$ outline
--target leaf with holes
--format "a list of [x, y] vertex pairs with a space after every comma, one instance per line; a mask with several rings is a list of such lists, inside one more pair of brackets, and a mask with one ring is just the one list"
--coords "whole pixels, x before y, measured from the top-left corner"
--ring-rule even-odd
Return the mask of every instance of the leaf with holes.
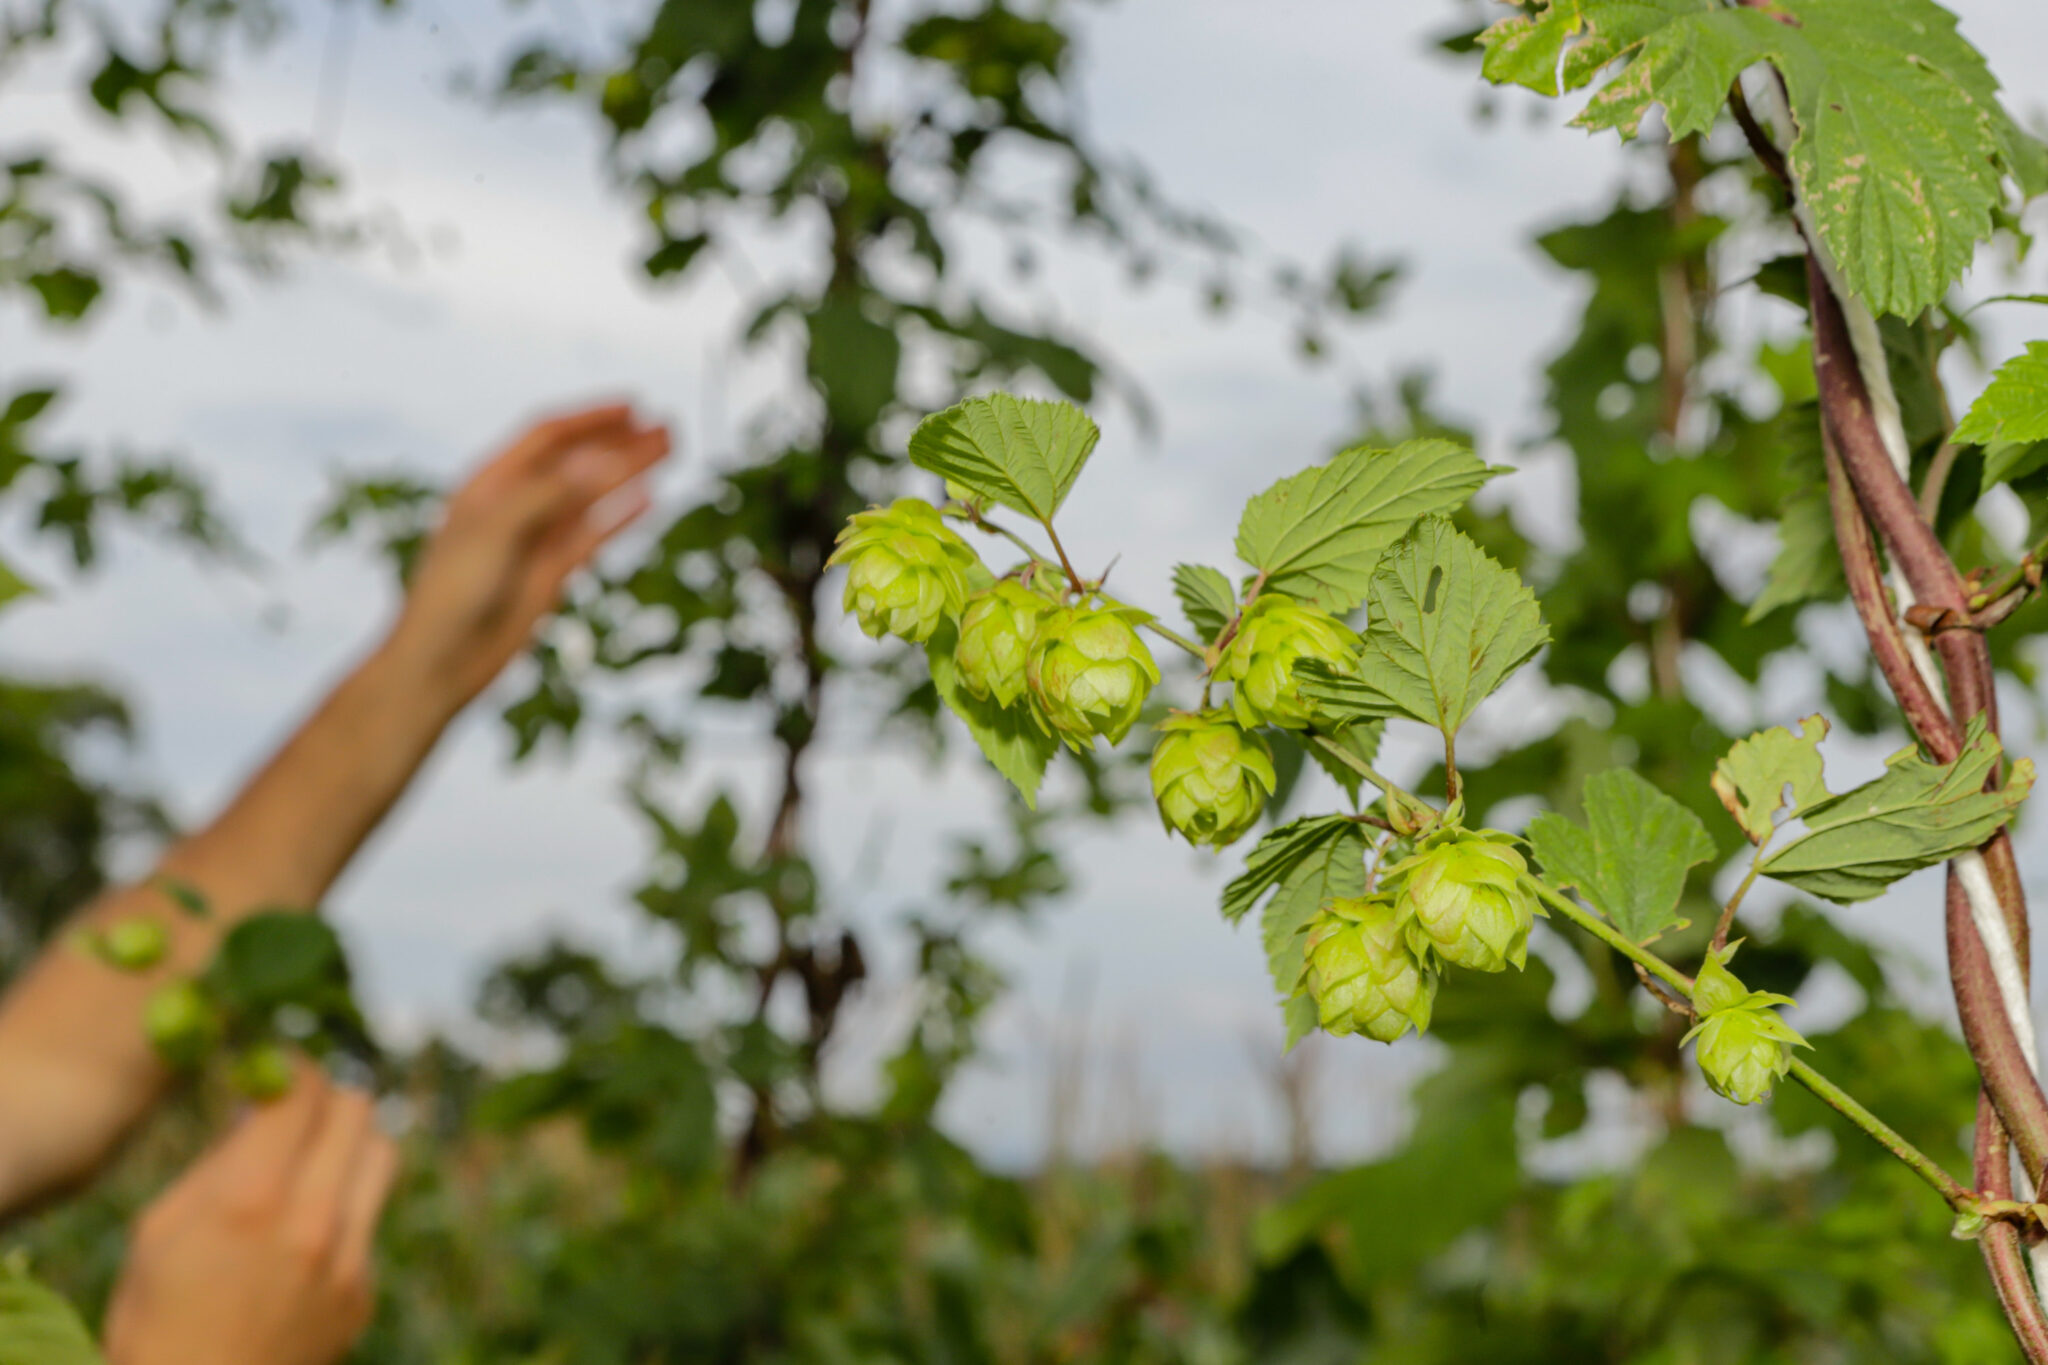
[[1761, 844], [1771, 838], [1777, 812], [1787, 807], [1786, 791], [1790, 791], [1790, 806], [1795, 809], [1827, 797], [1818, 745], [1830, 728], [1825, 718], [1816, 714], [1803, 720], [1797, 733], [1785, 727], [1772, 727], [1741, 740], [1717, 763], [1711, 787], [1752, 843]]
[[1991, 234], [2008, 175], [2030, 196], [2048, 189], [2048, 152], [2009, 116], [1983, 56], [1957, 33], [1955, 17], [1931, 0], [1777, 0], [1767, 8], [1732, 7], [1715, 0], [1554, 0], [1492, 25], [1483, 36], [1486, 76], [1553, 95], [1585, 86], [1610, 67], [1620, 68], [1574, 121], [1633, 137], [1650, 107], [1661, 104], [1673, 139], [1707, 132], [1718, 122], [1737, 75], [1767, 61], [1783, 76], [1797, 128], [1788, 161], [1821, 236], [1853, 292], [1878, 312], [1912, 317], [1941, 300]]

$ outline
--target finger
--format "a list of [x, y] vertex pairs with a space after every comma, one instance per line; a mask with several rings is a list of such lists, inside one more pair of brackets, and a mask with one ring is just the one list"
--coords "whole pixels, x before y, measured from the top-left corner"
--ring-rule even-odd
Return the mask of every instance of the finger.
[[280, 1199], [304, 1150], [321, 1125], [334, 1088], [320, 1067], [303, 1058], [298, 1058], [291, 1088], [277, 1100], [253, 1106], [232, 1130], [181, 1181], [176, 1194], [193, 1201], [227, 1196], [257, 1207]]
[[472, 476], [465, 492], [512, 481], [536, 468], [544, 466], [578, 444], [617, 435], [634, 425], [631, 404], [619, 402], [568, 412], [538, 422], [530, 426]]
[[335, 1263], [346, 1271], [367, 1265], [379, 1220], [399, 1170], [399, 1154], [396, 1142], [381, 1132], [373, 1131], [360, 1153], [341, 1207], [341, 1221], [336, 1243]]
[[518, 535], [544, 534], [556, 523], [572, 519], [667, 456], [673, 443], [665, 426], [640, 430], [608, 442], [582, 445], [551, 470], [506, 491], [491, 516], [500, 526]]
[[605, 543], [646, 512], [652, 505], [651, 493], [644, 483], [634, 483], [590, 508], [579, 517], [562, 525], [543, 547], [536, 564], [535, 581], [546, 598], [542, 611], [556, 601], [567, 578], [590, 561]]
[[337, 1086], [329, 1102], [322, 1123], [306, 1149], [292, 1180], [287, 1215], [299, 1246], [331, 1253], [342, 1224], [342, 1211], [355, 1167], [375, 1133], [373, 1100], [365, 1091]]

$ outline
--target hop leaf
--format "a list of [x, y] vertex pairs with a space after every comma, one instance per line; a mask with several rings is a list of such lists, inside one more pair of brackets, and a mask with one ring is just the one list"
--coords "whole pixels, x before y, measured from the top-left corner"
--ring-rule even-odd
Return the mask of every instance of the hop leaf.
[[1013, 706], [1026, 691], [1026, 665], [1044, 617], [1056, 609], [1054, 601], [1010, 578], [970, 597], [960, 618], [955, 658], [960, 685], [977, 698], [991, 700], [1004, 707]]
[[900, 499], [887, 508], [873, 508], [854, 515], [828, 563], [849, 568], [843, 603], [871, 638], [893, 635], [918, 644], [928, 640], [945, 621], [958, 617], [968, 597], [970, 575], [979, 564], [973, 550], [944, 523], [935, 507], [916, 499]]
[[1696, 1057], [1711, 1088], [1737, 1104], [1754, 1104], [1768, 1098], [1777, 1081], [1790, 1071], [1792, 1048], [1811, 1046], [1773, 1010], [1773, 1006], [1795, 1003], [1781, 994], [1748, 990], [1725, 966], [1740, 943], [1709, 953], [1694, 984], [1693, 1004], [1702, 1019], [1681, 1041], [1697, 1041]]
[[1321, 1028], [1334, 1035], [1360, 1033], [1390, 1044], [1412, 1029], [1420, 1034], [1429, 1026], [1438, 978], [1405, 940], [1400, 911], [1392, 897], [1383, 895], [1360, 899], [1338, 899], [1327, 903], [1309, 932], [1303, 990], [1315, 1001]]
[[1279, 594], [1261, 594], [1245, 612], [1238, 631], [1220, 657], [1215, 675], [1236, 684], [1231, 707], [1244, 727], [1271, 724], [1288, 729], [1304, 729], [1310, 724], [1310, 712], [1293, 671], [1297, 662], [1320, 662], [1343, 673], [1354, 667], [1361, 638], [1325, 611]]
[[1278, 781], [1270, 750], [1257, 735], [1241, 729], [1226, 710], [1195, 715], [1178, 713], [1162, 723], [1150, 770], [1153, 789], [1164, 825], [1194, 845], [1220, 848], [1236, 841], [1257, 821]]
[[1079, 752], [1089, 748], [1097, 734], [1116, 744], [1128, 733], [1161, 673], [1133, 624], [1146, 618], [1143, 612], [1111, 602], [1092, 608], [1062, 608], [1046, 616], [1027, 663], [1027, 676], [1034, 712], [1043, 727]]
[[1498, 972], [1511, 964], [1520, 970], [1526, 963], [1528, 936], [1540, 907], [1529, 885], [1527, 863], [1504, 833], [1451, 829], [1424, 838], [1416, 853], [1388, 871], [1411, 949], [1426, 960], [1429, 956], [1477, 971]]

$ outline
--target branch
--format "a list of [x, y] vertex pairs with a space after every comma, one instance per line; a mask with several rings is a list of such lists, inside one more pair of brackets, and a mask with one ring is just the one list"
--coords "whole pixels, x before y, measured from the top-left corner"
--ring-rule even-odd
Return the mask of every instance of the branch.
[[[1814, 1068], [1794, 1057], [1789, 1075], [1890, 1152], [1937, 1192], [1951, 1208], [1964, 1212], [1976, 1212], [1977, 1197], [1953, 1178], [1944, 1168]], [[1694, 982], [1656, 954], [1627, 938], [1604, 920], [1533, 877], [1529, 881], [1543, 901], [1629, 959], [1641, 970], [1661, 981], [1690, 1002]]]

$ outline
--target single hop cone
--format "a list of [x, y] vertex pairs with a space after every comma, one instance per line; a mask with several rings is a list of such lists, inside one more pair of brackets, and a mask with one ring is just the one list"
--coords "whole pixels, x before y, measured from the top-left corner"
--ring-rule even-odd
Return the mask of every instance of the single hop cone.
[[190, 1068], [202, 1063], [221, 1037], [222, 1027], [218, 1012], [204, 991], [192, 980], [170, 982], [150, 995], [144, 1007], [143, 1022], [144, 1032], [162, 1059], [173, 1068]]
[[973, 695], [1009, 708], [1023, 696], [1027, 688], [1026, 667], [1043, 619], [1058, 608], [1054, 601], [1012, 579], [1003, 579], [990, 588], [969, 597], [960, 618], [955, 658], [960, 684]]
[[1268, 593], [1258, 596], [1245, 613], [1238, 630], [1218, 661], [1216, 677], [1233, 682], [1232, 709], [1246, 728], [1268, 723], [1286, 729], [1305, 729], [1310, 723], [1310, 710], [1300, 694], [1293, 668], [1302, 661], [1319, 661], [1345, 672], [1356, 664], [1361, 637], [1323, 610], [1281, 595]]
[[914, 643], [924, 642], [963, 610], [969, 591], [969, 576], [979, 563], [972, 549], [944, 522], [935, 507], [916, 499], [900, 499], [887, 508], [871, 508], [852, 517], [828, 563], [849, 569], [842, 604], [871, 638], [893, 635]]
[[1199, 714], [1175, 714], [1161, 724], [1150, 768], [1153, 790], [1164, 825], [1197, 846], [1223, 847], [1239, 839], [1258, 819], [1278, 780], [1269, 748], [1256, 734], [1240, 728], [1225, 710]]
[[1128, 733], [1161, 673], [1133, 624], [1145, 614], [1112, 602], [1093, 608], [1062, 608], [1045, 617], [1027, 662], [1027, 676], [1034, 712], [1043, 727], [1079, 752], [1088, 749], [1098, 734], [1114, 745]]
[[1790, 1069], [1793, 1048], [1811, 1046], [1777, 1014], [1773, 1006], [1794, 1004], [1791, 998], [1780, 994], [1748, 990], [1724, 965], [1739, 944], [1710, 953], [1695, 982], [1694, 1006], [1702, 1018], [1681, 1042], [1696, 1042], [1695, 1056], [1711, 1089], [1734, 1102], [1747, 1105], [1762, 1102]]
[[1426, 959], [1430, 956], [1472, 970], [1497, 973], [1510, 964], [1520, 970], [1526, 963], [1528, 935], [1540, 907], [1529, 885], [1526, 861], [1504, 834], [1456, 829], [1425, 836], [1416, 853], [1389, 871], [1411, 950]]
[[247, 1048], [235, 1058], [230, 1071], [230, 1082], [239, 1093], [252, 1100], [267, 1101], [280, 1097], [289, 1090], [293, 1080], [293, 1070], [290, 1054], [281, 1046], [273, 1042], [262, 1042]]
[[1359, 899], [1338, 899], [1326, 904], [1311, 927], [1307, 941], [1305, 989], [1315, 1001], [1322, 1029], [1336, 1036], [1358, 1033], [1389, 1044], [1412, 1029], [1420, 1034], [1429, 1027], [1438, 978], [1407, 943], [1397, 905], [1385, 895]]

